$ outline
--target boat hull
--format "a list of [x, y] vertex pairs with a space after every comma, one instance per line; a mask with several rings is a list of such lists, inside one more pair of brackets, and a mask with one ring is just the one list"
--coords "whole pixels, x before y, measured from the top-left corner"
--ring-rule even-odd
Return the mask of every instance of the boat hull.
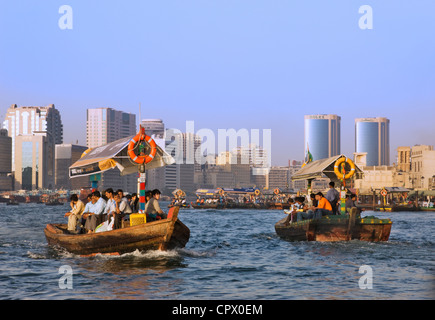
[[197, 209], [224, 209], [225, 207], [225, 205], [223, 204], [202, 204], [198, 205], [198, 204], [191, 203], [192, 208]]
[[184, 247], [188, 241], [190, 236], [190, 229], [177, 219], [175, 213], [175, 218], [165, 219], [130, 227], [98, 233], [84, 234], [70, 234], [67, 230], [67, 225], [63, 224], [48, 224], [44, 230], [47, 241], [49, 245], [61, 247], [72, 253], [82, 255], [90, 255], [99, 253], [104, 254], [109, 254], [117, 253], [121, 254], [135, 251], [162, 250], [168, 250]]
[[388, 241], [390, 234], [392, 223], [389, 219], [367, 219], [355, 218], [353, 222], [348, 216], [327, 216], [317, 220], [313, 219], [300, 222], [293, 223], [288, 226], [284, 225], [285, 218], [275, 224], [275, 229], [278, 236], [284, 239], [292, 241], [317, 241], [324, 242], [357, 240], [375, 242], [384, 241]]

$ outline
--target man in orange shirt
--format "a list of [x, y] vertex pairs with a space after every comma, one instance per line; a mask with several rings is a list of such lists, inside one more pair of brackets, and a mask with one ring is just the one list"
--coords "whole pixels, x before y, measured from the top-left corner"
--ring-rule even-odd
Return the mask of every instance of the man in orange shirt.
[[318, 206], [309, 208], [314, 211], [314, 218], [319, 218], [319, 219], [323, 216], [327, 215], [331, 215], [333, 214], [332, 209], [332, 207], [328, 200], [325, 198], [321, 192], [318, 192], [315, 197], [318, 202]]

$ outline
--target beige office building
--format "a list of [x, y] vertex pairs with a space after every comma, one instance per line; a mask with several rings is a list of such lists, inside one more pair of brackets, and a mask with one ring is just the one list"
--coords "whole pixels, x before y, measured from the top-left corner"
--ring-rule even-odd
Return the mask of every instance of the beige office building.
[[413, 188], [426, 190], [432, 187], [431, 179], [435, 176], [435, 151], [433, 146], [425, 145], [416, 145], [411, 148], [411, 160], [410, 179], [411, 185]]
[[8, 130], [8, 134], [12, 139], [12, 171], [15, 171], [15, 167], [16, 163], [15, 159], [16, 153], [16, 137], [20, 135], [24, 136], [29, 135], [44, 133], [50, 137], [54, 144], [59, 144], [63, 143], [63, 127], [60, 114], [53, 104], [46, 106], [27, 106], [19, 107], [14, 103], [7, 111], [2, 127]]
[[54, 163], [55, 145], [50, 135], [43, 133], [37, 133], [30, 135], [19, 135], [15, 137], [15, 189], [18, 190], [22, 189], [26, 190], [43, 189], [54, 189], [55, 187], [54, 175], [55, 167]]

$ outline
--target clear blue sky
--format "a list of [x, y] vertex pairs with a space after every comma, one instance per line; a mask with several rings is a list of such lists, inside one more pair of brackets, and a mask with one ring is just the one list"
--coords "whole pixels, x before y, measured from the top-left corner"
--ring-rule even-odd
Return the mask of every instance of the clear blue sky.
[[[354, 151], [354, 118], [384, 116], [391, 120], [391, 160], [395, 161], [395, 149], [400, 145], [435, 144], [435, 0], [406, 1], [332, 0], [302, 1], [280, 0], [155, 0], [122, 1], [96, 0], [90, 1], [21, 0], [0, 2], [0, 119], [10, 105], [47, 105], [53, 103], [60, 110], [64, 126], [64, 142], [85, 144], [86, 108], [109, 107], [138, 114], [138, 104], [142, 103], [142, 118], [162, 118], [167, 127], [184, 130], [186, 120], [194, 120], [196, 129], [272, 129], [272, 165], [285, 165], [288, 159], [303, 159], [303, 119], [305, 114], [339, 114], [342, 118], [342, 152], [350, 156]], [[58, 25], [60, 5], [69, 4], [73, 10], [73, 30], [61, 30]], [[358, 10], [361, 5], [370, 5], [373, 10], [373, 30], [360, 30], [358, 22], [361, 16]]]

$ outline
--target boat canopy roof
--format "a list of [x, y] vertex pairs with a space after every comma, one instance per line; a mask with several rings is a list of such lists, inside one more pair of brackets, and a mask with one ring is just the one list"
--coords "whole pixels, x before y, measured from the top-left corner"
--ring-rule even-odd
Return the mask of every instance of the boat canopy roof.
[[228, 194], [251, 194], [255, 193], [256, 190], [260, 190], [259, 189], [253, 188], [222, 188], [223, 191]]
[[219, 188], [215, 189], [197, 189], [196, 191], [196, 195], [201, 196], [201, 195], [203, 196], [208, 195], [213, 196], [219, 194], [219, 193], [221, 189]]
[[400, 187], [385, 187], [385, 189], [386, 189], [388, 193], [401, 193], [408, 192], [411, 190], [406, 188]]
[[[134, 136], [123, 138], [111, 143], [94, 148], [69, 167], [69, 174], [70, 178], [92, 175], [112, 169], [117, 168], [120, 170], [122, 176], [138, 172], [138, 164], [132, 161], [128, 155], [127, 151], [129, 142]], [[145, 166], [146, 170], [161, 167], [175, 163], [174, 159], [157, 145], [157, 150], [154, 159]], [[149, 142], [145, 141], [145, 144], [150, 148]]]
[[[347, 157], [342, 154], [333, 157], [322, 159], [317, 160], [309, 163], [298, 171], [292, 177], [292, 181], [303, 180], [307, 180], [312, 179], [321, 178], [325, 176], [331, 180], [336, 182], [339, 181], [334, 172], [334, 165], [337, 160], [343, 157]], [[355, 164], [355, 173], [354, 177], [362, 175], [363, 171]]]
[[175, 189], [172, 193], [172, 195], [180, 197], [185, 197], [186, 195], [186, 193], [181, 189]]

